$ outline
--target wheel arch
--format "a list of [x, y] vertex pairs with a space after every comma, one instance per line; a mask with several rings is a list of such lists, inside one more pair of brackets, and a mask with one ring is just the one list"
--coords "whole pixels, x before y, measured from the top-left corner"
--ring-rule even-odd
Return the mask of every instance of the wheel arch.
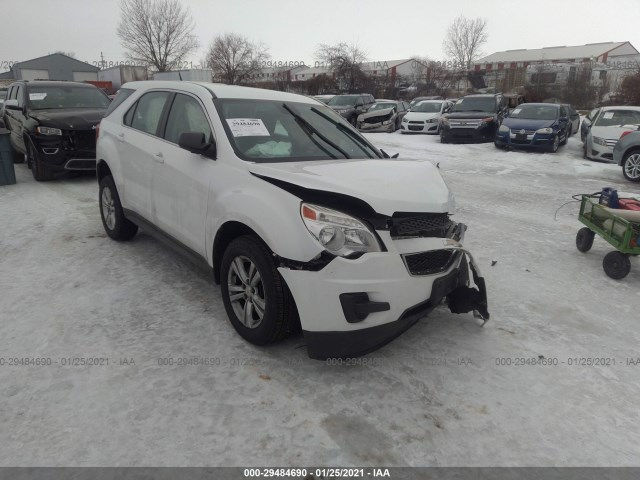
[[254, 236], [271, 251], [272, 251], [257, 232], [242, 222], [234, 221], [227, 221], [217, 230], [214, 240], [212, 250], [212, 263], [214, 279], [216, 284], [220, 284], [220, 266], [225, 250], [232, 241], [241, 236], [248, 235]]
[[98, 160], [96, 168], [96, 174], [98, 182], [99, 182], [105, 177], [112, 174], [111, 170], [106, 161], [102, 160]]

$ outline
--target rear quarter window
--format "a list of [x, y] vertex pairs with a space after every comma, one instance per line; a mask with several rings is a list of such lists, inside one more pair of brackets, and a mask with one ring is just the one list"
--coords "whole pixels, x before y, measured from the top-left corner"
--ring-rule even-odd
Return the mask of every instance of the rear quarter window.
[[112, 112], [132, 94], [136, 90], [130, 89], [121, 88], [117, 93], [115, 98], [111, 102], [105, 114], [105, 117], [109, 116]]

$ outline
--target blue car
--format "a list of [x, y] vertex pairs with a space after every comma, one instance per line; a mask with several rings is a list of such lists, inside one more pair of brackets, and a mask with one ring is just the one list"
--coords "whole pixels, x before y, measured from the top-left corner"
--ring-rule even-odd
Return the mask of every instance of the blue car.
[[509, 113], [497, 131], [494, 143], [496, 147], [503, 149], [508, 147], [513, 148], [530, 148], [541, 149], [555, 153], [560, 145], [565, 145], [571, 133], [571, 125], [567, 108], [563, 105], [544, 103], [528, 103], [520, 105]]

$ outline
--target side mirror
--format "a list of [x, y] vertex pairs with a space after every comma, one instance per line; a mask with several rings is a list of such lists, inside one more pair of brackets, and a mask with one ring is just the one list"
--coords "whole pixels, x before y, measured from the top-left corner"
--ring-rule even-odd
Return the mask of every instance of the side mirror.
[[200, 132], [185, 132], [180, 135], [178, 145], [182, 148], [193, 153], [202, 155], [216, 160], [216, 147], [215, 142], [211, 143], [207, 142], [204, 133]]
[[4, 103], [4, 108], [11, 110], [21, 110], [21, 109], [18, 104], [18, 100], [16, 99], [9, 99], [11, 100], [6, 100]]

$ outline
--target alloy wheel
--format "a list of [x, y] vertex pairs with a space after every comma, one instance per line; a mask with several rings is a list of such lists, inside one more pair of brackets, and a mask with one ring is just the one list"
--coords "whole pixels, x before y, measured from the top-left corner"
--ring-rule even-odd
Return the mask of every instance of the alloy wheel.
[[636, 180], [640, 179], [640, 153], [634, 153], [628, 157], [624, 163], [624, 168], [625, 176], [631, 180]]
[[230, 266], [227, 280], [228, 286], [228, 295], [235, 314], [240, 322], [246, 327], [252, 329], [257, 328], [261, 323], [265, 313], [266, 303], [264, 286], [260, 272], [254, 262], [250, 259], [244, 256], [238, 256], [233, 259]]
[[114, 230], [116, 221], [115, 209], [115, 205], [112, 194], [110, 188], [106, 187], [102, 191], [101, 199], [102, 207], [102, 212], [105, 223], [109, 230]]

